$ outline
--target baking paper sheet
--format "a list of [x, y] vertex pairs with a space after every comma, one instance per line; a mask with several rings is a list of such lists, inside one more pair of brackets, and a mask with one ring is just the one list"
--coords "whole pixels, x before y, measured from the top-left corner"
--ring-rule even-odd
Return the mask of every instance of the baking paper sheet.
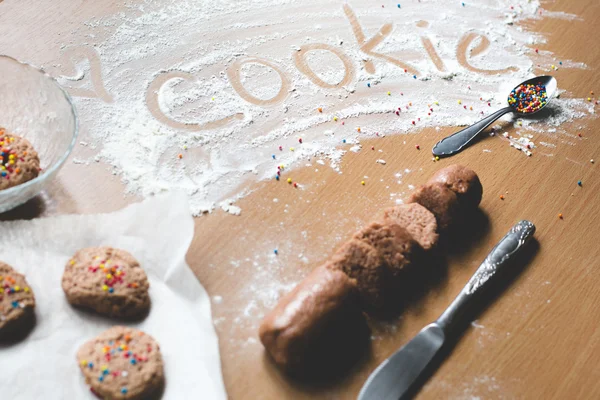
[[222, 378], [217, 338], [212, 322], [209, 297], [185, 261], [185, 256], [193, 236], [194, 223], [186, 197], [181, 194], [170, 194], [146, 200], [111, 214], [61, 216], [30, 221], [0, 222], [0, 258], [25, 275], [36, 297], [36, 326], [24, 341], [8, 346], [0, 344], [0, 399], [95, 399], [85, 384], [75, 358], [79, 346], [106, 329], [121, 322], [76, 309], [68, 305], [61, 287], [61, 279], [65, 264], [78, 249], [91, 246], [111, 246], [126, 249], [138, 259], [148, 275], [150, 283], [151, 310], [147, 318], [141, 322], [125, 324], [146, 331], [159, 342], [165, 363], [166, 384], [163, 400], [200, 399], [226, 399]]

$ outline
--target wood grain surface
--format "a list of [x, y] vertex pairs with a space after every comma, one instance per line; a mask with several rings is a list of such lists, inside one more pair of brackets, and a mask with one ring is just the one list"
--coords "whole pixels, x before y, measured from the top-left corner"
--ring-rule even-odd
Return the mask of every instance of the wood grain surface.
[[[537, 225], [537, 249], [522, 272], [468, 329], [417, 397], [421, 399], [600, 399], [600, 260], [600, 119], [591, 118], [568, 125], [572, 145], [557, 146], [551, 158], [537, 154], [529, 158], [509, 147], [504, 137], [487, 137], [460, 155], [433, 163], [429, 151], [434, 143], [457, 128], [427, 129], [408, 135], [389, 136], [372, 142], [362, 141], [366, 150], [373, 146], [384, 151], [350, 153], [343, 159], [342, 175], [323, 167], [317, 174], [312, 166], [292, 171], [293, 180], [304, 183], [302, 191], [275, 180], [252, 185], [253, 192], [238, 203], [244, 211], [238, 218], [221, 212], [197, 218], [195, 239], [188, 253], [188, 262], [210, 295], [223, 297], [213, 307], [227, 391], [231, 399], [354, 398], [371, 370], [441, 313], [467, 281], [487, 253], [518, 219], [529, 219]], [[277, 371], [265, 355], [256, 335], [260, 317], [267, 309], [259, 302], [253, 302], [253, 291], [267, 290], [272, 283], [260, 280], [261, 267], [275, 268], [280, 282], [294, 284], [329, 256], [332, 250], [383, 207], [395, 204], [384, 187], [395, 180], [394, 174], [407, 168], [413, 171], [403, 179], [414, 186], [424, 183], [435, 170], [451, 163], [463, 163], [478, 172], [484, 187], [481, 217], [471, 238], [448, 256], [447, 265], [440, 268], [398, 319], [373, 322], [373, 338], [370, 352], [342, 379], [317, 387], [291, 381]], [[0, 52], [38, 64], [57, 59], [56, 50], [45, 48], [46, 38], [67, 33], [77, 21], [114, 12], [120, 6], [112, 2], [73, 0], [7, 0], [0, 3]], [[600, 3], [596, 0], [559, 0], [545, 5], [545, 9], [572, 12], [585, 18], [581, 22], [547, 18], [533, 23], [533, 30], [544, 33], [549, 40], [539, 50], [551, 49], [558, 59], [573, 59], [586, 63], [589, 69], [561, 69], [553, 74], [568, 96], [588, 98], [590, 90], [600, 91], [600, 48], [597, 44], [597, 28], [600, 24]], [[1, 215], [1, 219], [30, 218], [45, 215], [114, 211], [140, 199], [124, 196], [122, 183], [104, 165], [81, 166], [68, 161], [48, 193], [9, 213]], [[255, 259], [256, 249], [279, 249], [276, 263], [260, 264], [273, 257], [270, 253]], [[384, 157], [388, 164], [379, 166], [374, 160]], [[75, 156], [85, 156], [85, 148], [77, 148]], [[359, 184], [365, 174], [370, 177], [365, 187]], [[14, 29], [16, 23], [26, 25], [28, 29]], [[304, 255], [310, 263], [301, 262]]]

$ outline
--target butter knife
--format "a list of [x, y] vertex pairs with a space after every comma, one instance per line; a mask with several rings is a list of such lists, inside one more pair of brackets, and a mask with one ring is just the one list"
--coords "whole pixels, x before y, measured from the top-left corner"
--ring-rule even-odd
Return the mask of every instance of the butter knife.
[[358, 400], [399, 400], [411, 390], [412, 386], [443, 346], [446, 341], [456, 333], [457, 324], [461, 316], [477, 303], [477, 299], [491, 287], [493, 283], [511, 263], [514, 258], [524, 247], [535, 232], [535, 227], [533, 223], [523, 220], [514, 225], [510, 230], [492, 250], [459, 294], [451, 304], [436, 321], [428, 325], [416, 336], [390, 357], [383, 362], [372, 372], [359, 393]]

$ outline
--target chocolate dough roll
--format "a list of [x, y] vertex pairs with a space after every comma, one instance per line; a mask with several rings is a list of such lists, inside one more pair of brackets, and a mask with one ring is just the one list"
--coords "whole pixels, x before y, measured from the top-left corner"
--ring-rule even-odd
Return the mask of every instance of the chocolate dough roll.
[[356, 282], [329, 262], [317, 268], [290, 292], [282, 298], [274, 309], [263, 319], [259, 331], [260, 340], [276, 364], [291, 375], [303, 376], [321, 373], [333, 368], [339, 363], [361, 353], [359, 346], [369, 337], [369, 330], [364, 316], [358, 307]]
[[353, 238], [341, 246], [331, 259], [331, 263], [356, 281], [361, 303], [377, 308], [382, 306], [385, 300], [384, 296], [387, 290], [391, 277], [391, 271], [383, 263], [377, 251], [373, 246], [358, 239]]
[[409, 203], [418, 203], [430, 211], [435, 217], [440, 231], [448, 230], [461, 216], [461, 208], [459, 205], [457, 195], [445, 185], [442, 183], [436, 182], [421, 186], [410, 196]]
[[435, 216], [431, 212], [421, 205], [417, 203], [404, 204], [384, 209], [376, 219], [385, 224], [396, 224], [404, 228], [417, 242], [424, 250], [429, 250], [437, 245], [439, 237], [437, 230], [438, 228]]
[[418, 255], [420, 248], [418, 244], [406, 230], [397, 224], [382, 224], [374, 222], [354, 234], [351, 240], [344, 244], [333, 256], [331, 263], [342, 270], [350, 277], [356, 279], [362, 303], [368, 307], [375, 308], [383, 308], [386, 304], [386, 300], [393, 297], [399, 286], [403, 274], [410, 264]]
[[456, 194], [459, 202], [466, 211], [476, 209], [481, 202], [483, 190], [480, 180], [476, 173], [471, 169], [461, 165], [455, 164], [441, 169], [436, 172], [427, 183], [442, 183]]

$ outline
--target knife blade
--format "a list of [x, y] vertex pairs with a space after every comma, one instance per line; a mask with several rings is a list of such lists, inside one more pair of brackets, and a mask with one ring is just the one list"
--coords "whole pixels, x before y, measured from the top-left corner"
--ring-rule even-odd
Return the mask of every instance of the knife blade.
[[523, 220], [514, 225], [498, 244], [492, 250], [456, 298], [438, 319], [424, 328], [421, 332], [376, 368], [371, 374], [363, 386], [357, 400], [397, 400], [409, 393], [415, 382], [439, 352], [449, 336], [453, 334], [461, 317], [491, 285], [496, 280], [535, 233], [535, 227], [533, 223]]

